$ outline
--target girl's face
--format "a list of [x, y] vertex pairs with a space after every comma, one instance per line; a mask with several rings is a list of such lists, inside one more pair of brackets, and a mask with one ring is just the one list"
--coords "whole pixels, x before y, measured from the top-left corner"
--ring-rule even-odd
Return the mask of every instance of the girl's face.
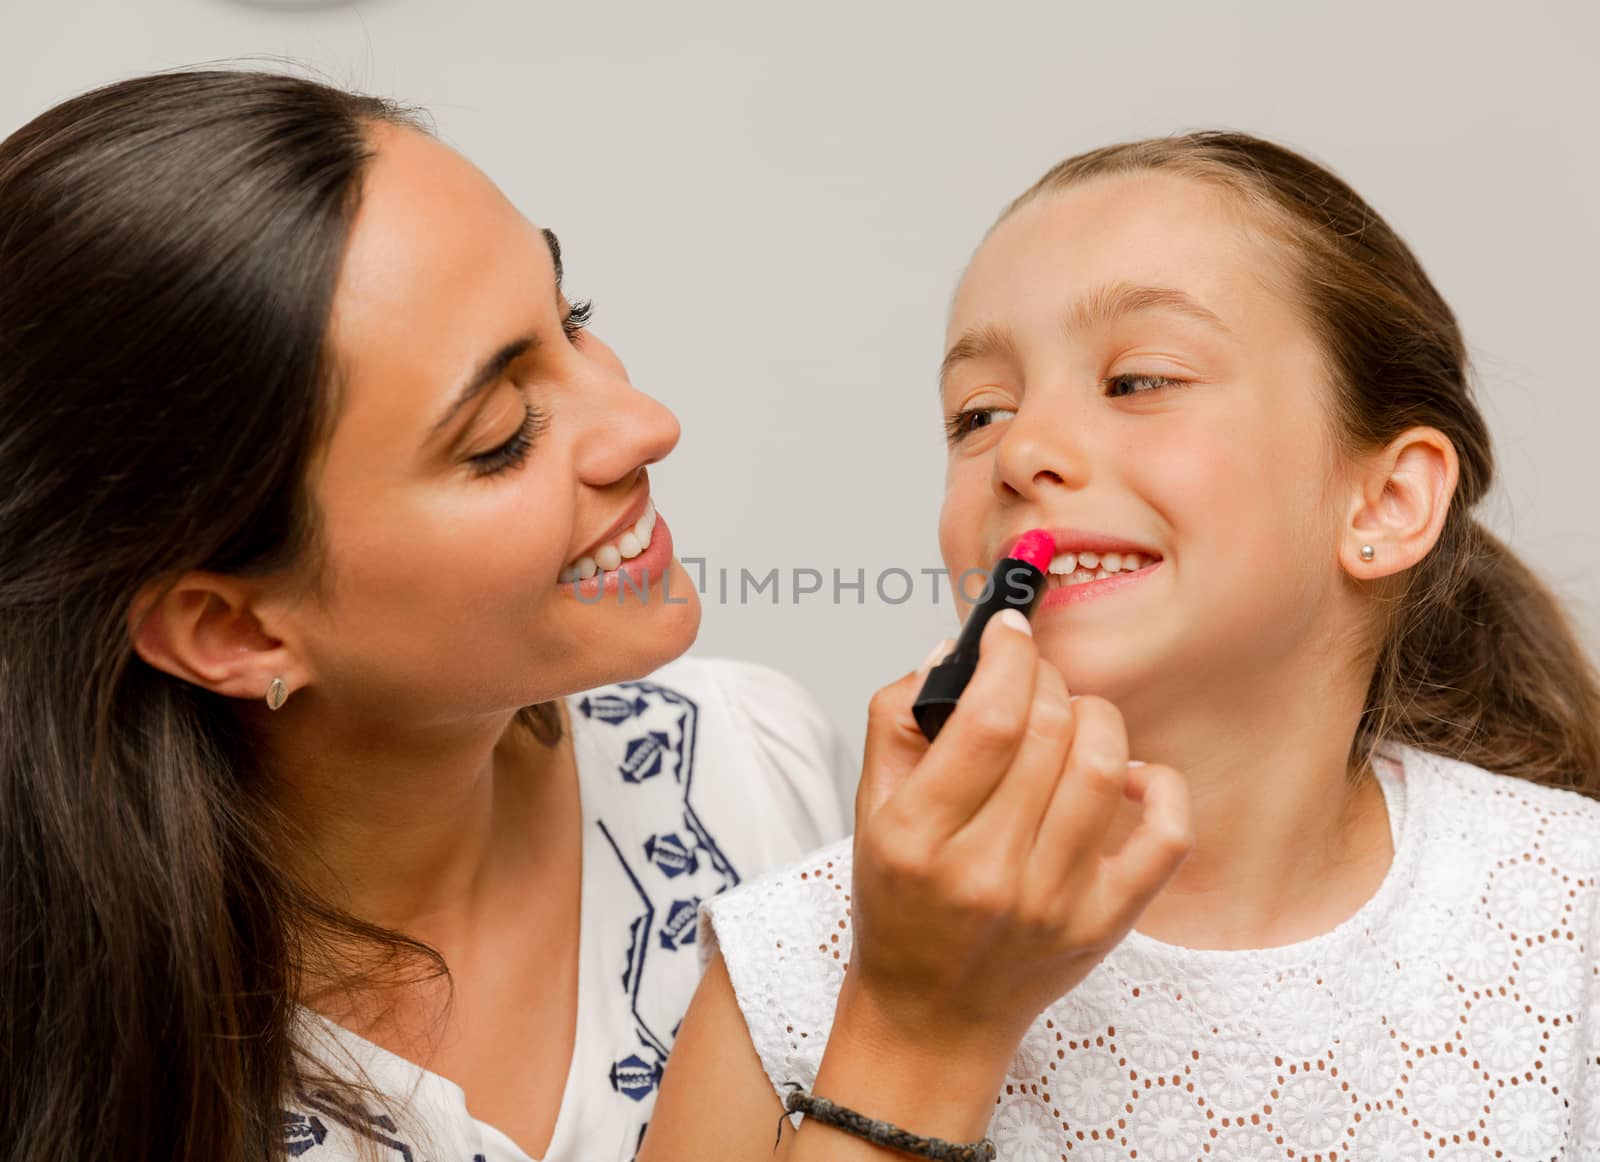
[[[1195, 181], [1158, 173], [1100, 179], [1029, 203], [998, 225], [978, 250], [957, 292], [948, 329], [941, 395], [951, 434], [939, 541], [952, 578], [969, 569], [989, 570], [1016, 534], [1036, 526], [1056, 531], [1059, 553], [1119, 547], [1112, 577], [1079, 585], [1054, 575], [1033, 620], [1040, 647], [1076, 690], [1110, 698], [1124, 708], [1161, 708], [1186, 689], [1241, 690], [1266, 680], [1309, 638], [1333, 634], [1351, 603], [1338, 562], [1340, 513], [1323, 372], [1312, 336], [1268, 282], [1272, 258], [1252, 244], [1223, 195]], [[972, 576], [966, 594], [976, 598], [982, 581]]]
[[[672, 555], [666, 524], [654, 523], [646, 466], [664, 457], [678, 441], [678, 423], [667, 409], [634, 389], [613, 351], [586, 330], [561, 287], [561, 264], [554, 239], [522, 217], [487, 177], [447, 147], [419, 132], [385, 126], [374, 131], [377, 148], [337, 284], [330, 341], [344, 373], [341, 411], [313, 485], [325, 522], [331, 597], [293, 612], [304, 681], [414, 723], [492, 715], [613, 680], [643, 675], [688, 648], [697, 630], [700, 609], [692, 583]], [[601, 575], [575, 586], [562, 580], [595, 560]], [[631, 589], [614, 573], [620, 556]]]

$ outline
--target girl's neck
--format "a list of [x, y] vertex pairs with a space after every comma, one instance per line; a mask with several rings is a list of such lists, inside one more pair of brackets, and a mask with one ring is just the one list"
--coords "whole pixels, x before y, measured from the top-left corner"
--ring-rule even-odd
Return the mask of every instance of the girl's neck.
[[[1323, 674], [1304, 682], [1264, 681], [1250, 691], [1191, 695], [1181, 700], [1166, 700], [1158, 717], [1137, 701], [1125, 708], [1134, 757], [1169, 764], [1183, 773], [1189, 787], [1195, 846], [1187, 860], [1134, 926], [1143, 934], [1167, 943], [1199, 948], [1254, 948], [1286, 944], [1325, 933], [1359, 909], [1376, 892], [1394, 856], [1385, 797], [1369, 767], [1351, 773], [1348, 756], [1367, 687], [1358, 676], [1337, 684]], [[1139, 807], [1127, 803], [1107, 841], [1114, 848], [1138, 820]]]

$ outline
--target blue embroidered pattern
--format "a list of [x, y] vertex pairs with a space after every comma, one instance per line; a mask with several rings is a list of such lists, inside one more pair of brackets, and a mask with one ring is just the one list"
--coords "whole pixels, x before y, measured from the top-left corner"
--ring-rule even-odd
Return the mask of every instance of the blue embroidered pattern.
[[[616, 778], [631, 788], [628, 811], [619, 818], [593, 820], [638, 899], [638, 910], [628, 924], [626, 966], [619, 983], [633, 1020], [636, 1042], [622, 1047], [604, 1079], [613, 1091], [639, 1103], [655, 1094], [682, 1012], [675, 1003], [671, 1014], [650, 1011], [651, 999], [641, 993], [653, 958], [685, 956], [695, 941], [700, 900], [740, 883], [740, 876], [702, 822], [691, 801], [700, 707], [691, 699], [670, 687], [634, 680], [588, 693], [576, 702], [582, 717], [608, 728], [599, 735], [610, 751]], [[282, 1111], [285, 1148], [293, 1159], [322, 1146], [332, 1122], [390, 1149], [398, 1162], [417, 1162], [412, 1146], [394, 1136], [395, 1124], [390, 1117], [345, 1104], [331, 1093], [296, 1091], [296, 1105], [304, 1108]], [[635, 1145], [642, 1140], [646, 1125], [641, 1123]], [[469, 1162], [486, 1162], [480, 1153]]]
[[[610, 1067], [608, 1081], [614, 1091], [639, 1102], [652, 1095], [658, 1085], [681, 1011], [670, 1015], [671, 1029], [660, 1029], [660, 1015], [646, 1012], [640, 996], [653, 950], [659, 955], [681, 954], [694, 943], [700, 900], [740, 883], [740, 877], [701, 820], [691, 802], [699, 711], [697, 703], [679, 692], [651, 682], [623, 682], [579, 701], [580, 713], [617, 731], [617, 778], [638, 790], [624, 819], [595, 822], [639, 899], [639, 910], [629, 924], [627, 966], [621, 982], [630, 1006], [638, 1042], [622, 1051]], [[628, 833], [672, 819], [669, 829], [649, 831], [629, 842]]]

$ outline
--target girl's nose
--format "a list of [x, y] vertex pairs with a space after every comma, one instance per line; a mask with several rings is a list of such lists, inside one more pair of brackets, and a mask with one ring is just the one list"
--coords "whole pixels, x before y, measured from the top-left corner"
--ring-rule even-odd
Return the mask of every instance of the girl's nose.
[[1033, 499], [1053, 487], [1079, 488], [1085, 483], [1089, 469], [1089, 458], [1081, 435], [1067, 417], [1036, 407], [1031, 409], [1025, 404], [1006, 425], [996, 448], [992, 480], [995, 493]]

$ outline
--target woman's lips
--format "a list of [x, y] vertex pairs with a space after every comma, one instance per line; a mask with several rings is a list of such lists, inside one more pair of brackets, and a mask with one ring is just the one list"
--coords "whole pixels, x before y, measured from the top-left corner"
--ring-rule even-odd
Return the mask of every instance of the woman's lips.
[[647, 602], [657, 592], [665, 589], [668, 570], [673, 558], [673, 544], [670, 530], [658, 510], [650, 542], [639, 555], [622, 561], [617, 569], [599, 572], [587, 579], [566, 582], [561, 585], [587, 604], [597, 604], [607, 600], [623, 603], [630, 601]]

